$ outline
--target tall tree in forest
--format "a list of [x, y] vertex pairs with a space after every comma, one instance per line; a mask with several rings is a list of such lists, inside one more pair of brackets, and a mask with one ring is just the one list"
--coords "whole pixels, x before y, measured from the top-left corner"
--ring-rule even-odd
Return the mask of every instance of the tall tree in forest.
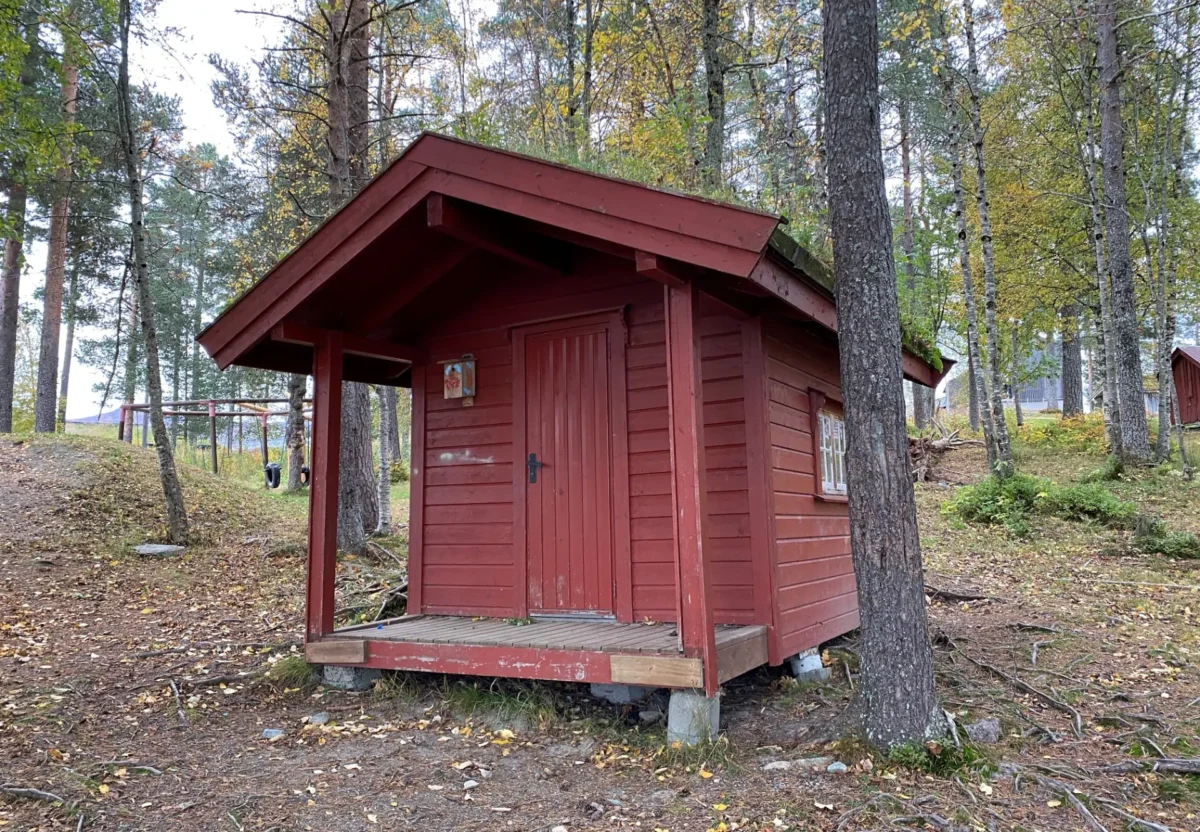
[[1103, 177], [1104, 215], [1108, 246], [1108, 261], [1111, 283], [1115, 343], [1108, 345], [1115, 353], [1117, 406], [1120, 420], [1122, 458], [1129, 463], [1145, 464], [1151, 459], [1145, 410], [1140, 344], [1132, 263], [1129, 246], [1129, 221], [1126, 186], [1121, 95], [1121, 67], [1119, 61], [1116, 13], [1119, 0], [1094, 0], [1094, 12], [1099, 42], [1097, 57], [1100, 80], [1100, 142]]
[[51, 210], [44, 294], [35, 409], [35, 432], [55, 432], [59, 410], [56, 400], [59, 362], [59, 346], [63, 307], [64, 278], [66, 262], [68, 225], [73, 174], [72, 165], [74, 139], [72, 133], [76, 112], [79, 77], [76, 35], [72, 28], [77, 17], [73, 4], [66, 17], [66, 24], [61, 29], [63, 44], [62, 74], [63, 144], [60, 166], [56, 174], [54, 201]]
[[878, 92], [878, 28], [876, 0], [842, 0], [823, 4], [828, 167], [841, 374], [845, 399], [846, 455], [851, 537], [861, 624], [859, 700], [867, 739], [879, 748], [934, 739], [945, 734], [946, 724], [934, 690], [932, 650], [928, 633], [922, 563], [905, 425], [900, 324], [890, 216], [885, 194]]
[[702, 25], [701, 36], [705, 75], [705, 94], [707, 118], [702, 175], [708, 187], [718, 187], [723, 181], [725, 126], [725, 67], [723, 59], [721, 23], [721, 0], [702, 0]]
[[391, 433], [395, 428], [395, 417], [389, 408], [389, 400], [385, 386], [381, 385], [376, 388], [379, 410], [379, 437], [378, 454], [379, 460], [378, 487], [378, 520], [375, 532], [380, 535], [391, 535], [392, 525], [390, 498], [391, 476], [391, 457], [390, 453]]
[[120, 0], [118, 24], [120, 41], [120, 57], [117, 85], [118, 110], [121, 148], [128, 191], [132, 239], [132, 274], [140, 313], [142, 340], [146, 356], [146, 385], [149, 401], [149, 413], [165, 500], [169, 538], [172, 543], [185, 544], [188, 537], [188, 525], [181, 486], [175, 466], [173, 449], [162, 411], [162, 382], [157, 333], [155, 329], [154, 310], [148, 269], [147, 232], [144, 219], [143, 186], [141, 171], [141, 148], [138, 141], [129, 75], [129, 41], [133, 15], [132, 0]]
[[[368, 50], [370, 10], [369, 0], [334, 0], [329, 7], [321, 9], [326, 28], [326, 78], [328, 170], [327, 176], [331, 209], [336, 209], [355, 194], [368, 178], [369, 91], [368, 86]], [[342, 551], [358, 553], [366, 548], [366, 530], [375, 528], [378, 521], [378, 489], [371, 440], [370, 388], [361, 383], [345, 382], [342, 395], [338, 531], [338, 546]]]
[[993, 437], [996, 450], [996, 460], [993, 471], [1002, 477], [1013, 473], [1013, 460], [1003, 408], [1003, 385], [1001, 379], [997, 313], [995, 258], [988, 202], [984, 146], [984, 132], [981, 113], [980, 92], [980, 78], [974, 30], [973, 0], [963, 0], [965, 37], [967, 42], [969, 111], [973, 134], [972, 145], [976, 176], [976, 205], [979, 222], [984, 276], [984, 320], [987, 348], [986, 371], [989, 383], [990, 402], [983, 403], [991, 408]]
[[[13, 429], [13, 409], [20, 281], [23, 266], [29, 184], [28, 180], [33, 163], [28, 149], [15, 142], [17, 148], [5, 161], [7, 169], [0, 179], [7, 188], [7, 204], [3, 227], [5, 237], [3, 261], [0, 273], [0, 433], [10, 433]], [[18, 80], [17, 104], [11, 107], [11, 116], [17, 124], [17, 132], [30, 118], [29, 107], [23, 105], [33, 98], [42, 59], [37, 10], [23, 6], [19, 15], [25, 27], [23, 42], [24, 53]]]
[[971, 265], [963, 179], [962, 126], [953, 71], [947, 21], [943, 12], [939, 17], [940, 38], [942, 45], [942, 59], [946, 65], [938, 68], [942, 80], [944, 105], [950, 125], [948, 148], [950, 159], [958, 258], [963, 290], [968, 361], [969, 404], [971, 416], [979, 420], [983, 429], [989, 469], [995, 472], [999, 459], [995, 436], [994, 413], [991, 407], [978, 330], [977, 299]]

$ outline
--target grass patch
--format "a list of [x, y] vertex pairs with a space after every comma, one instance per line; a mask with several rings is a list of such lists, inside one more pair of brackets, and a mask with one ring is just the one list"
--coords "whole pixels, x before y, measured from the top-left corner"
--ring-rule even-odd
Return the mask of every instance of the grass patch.
[[302, 655], [294, 654], [284, 657], [273, 663], [266, 673], [265, 680], [270, 684], [276, 687], [286, 689], [306, 689], [315, 685], [317, 681], [317, 676], [313, 666], [307, 663]]
[[688, 773], [697, 772], [710, 772], [717, 768], [737, 768], [737, 760], [735, 751], [727, 737], [721, 735], [716, 738], [691, 745], [687, 745], [677, 742], [662, 746], [655, 756], [655, 766], [684, 770]]
[[886, 756], [887, 762], [895, 766], [925, 773], [940, 777], [948, 777], [965, 770], [974, 770], [990, 765], [983, 754], [970, 743], [963, 743], [961, 747], [947, 746], [934, 742], [930, 742], [923, 744], [912, 742], [891, 747]]
[[499, 678], [493, 680], [447, 677], [442, 682], [441, 695], [448, 707], [465, 716], [487, 716], [504, 721], [523, 720], [540, 729], [548, 728], [558, 722], [562, 708], [552, 690], [544, 684]]

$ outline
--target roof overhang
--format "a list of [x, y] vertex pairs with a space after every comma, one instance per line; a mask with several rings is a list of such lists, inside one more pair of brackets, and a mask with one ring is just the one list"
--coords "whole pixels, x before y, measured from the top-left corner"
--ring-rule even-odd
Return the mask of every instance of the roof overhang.
[[[412, 300], [478, 252], [487, 252], [536, 271], [569, 274], [569, 248], [586, 247], [629, 260], [640, 274], [663, 283], [694, 281], [738, 297], [759, 298], [783, 316], [812, 322], [834, 334], [838, 330], [831, 277], [825, 267], [779, 229], [782, 218], [733, 205], [665, 191], [435, 134], [424, 134], [351, 200], [327, 220], [198, 335], [197, 340], [222, 370], [234, 364], [288, 372], [311, 372], [312, 343], [284, 337], [288, 330], [332, 328], [363, 342], [364, 350], [346, 355], [345, 379], [384, 384], [407, 384], [405, 358], [372, 354], [385, 340], [413, 360], [417, 352], [386, 326]], [[909, 379], [934, 387], [950, 366], [947, 360], [939, 371], [906, 349], [903, 369]], [[352, 285], [334, 278], [352, 273], [357, 278]]]

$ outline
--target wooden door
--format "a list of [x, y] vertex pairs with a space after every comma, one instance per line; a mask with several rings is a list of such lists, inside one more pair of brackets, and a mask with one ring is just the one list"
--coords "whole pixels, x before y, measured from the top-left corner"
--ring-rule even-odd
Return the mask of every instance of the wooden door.
[[524, 467], [528, 608], [530, 612], [611, 614], [614, 610], [613, 443], [610, 403], [609, 327], [602, 322], [527, 333], [524, 338], [525, 457], [514, 461]]

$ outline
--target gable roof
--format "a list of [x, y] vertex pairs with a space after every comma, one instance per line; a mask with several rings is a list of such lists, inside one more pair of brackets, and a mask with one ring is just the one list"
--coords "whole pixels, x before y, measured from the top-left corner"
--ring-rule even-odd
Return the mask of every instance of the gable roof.
[[1179, 359], [1186, 359], [1196, 366], [1200, 367], [1200, 346], [1180, 346], [1175, 348], [1172, 354], [1172, 363]]
[[[363, 318], [376, 325], [422, 290], [417, 272], [428, 286], [459, 264], [471, 248], [506, 252], [523, 235], [530, 238], [521, 262], [555, 268], [543, 255], [556, 245], [591, 247], [635, 262], [646, 274], [699, 276], [778, 305], [787, 313], [837, 331], [831, 278], [824, 266], [781, 231], [782, 217], [700, 197], [684, 195], [427, 132], [196, 336], [221, 369], [233, 364], [308, 373], [312, 354], [301, 342], [272, 339], [272, 330], [284, 323], [315, 324], [334, 319], [346, 327]], [[395, 365], [362, 356], [347, 360], [347, 379], [395, 384]], [[905, 350], [905, 373], [924, 384], [936, 384], [949, 366], [936, 368]], [[354, 281], [338, 280], [338, 291], [331, 290], [335, 277], [352, 275]]]

